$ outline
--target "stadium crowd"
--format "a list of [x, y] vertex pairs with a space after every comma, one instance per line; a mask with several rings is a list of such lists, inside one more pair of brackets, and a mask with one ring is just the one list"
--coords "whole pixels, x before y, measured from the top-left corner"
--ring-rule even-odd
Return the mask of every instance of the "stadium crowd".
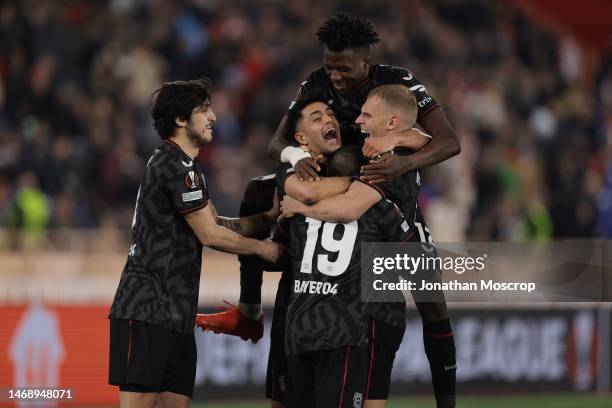
[[338, 10], [349, 10], [374, 21], [382, 42], [373, 50], [377, 62], [402, 66], [412, 70], [444, 108], [462, 143], [462, 155], [425, 171], [420, 201], [436, 241], [537, 240], [571, 237], [612, 236], [612, 167], [607, 148], [612, 135], [612, 53], [595, 64], [574, 40], [555, 25], [532, 20], [506, 1], [318, 1], [306, 0], [284, 1], [177, 1], [112, 0], [107, 2], [81, 1], [20, 1], [0, 4], [0, 227], [37, 233], [67, 228], [127, 227], [131, 221], [136, 193], [146, 161], [160, 141], [150, 122], [148, 96], [165, 81], [206, 76], [214, 80], [215, 142], [199, 154], [216, 207], [222, 215], [236, 216], [246, 180], [272, 171], [277, 165], [265, 156], [266, 145], [303, 78], [320, 64], [321, 53], [314, 34], [321, 22]]

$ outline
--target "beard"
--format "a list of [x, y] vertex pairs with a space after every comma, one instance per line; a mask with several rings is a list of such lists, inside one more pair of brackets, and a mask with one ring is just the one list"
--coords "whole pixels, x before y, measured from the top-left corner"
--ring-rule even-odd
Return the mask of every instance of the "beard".
[[198, 148], [201, 148], [205, 146], [210, 142], [204, 138], [203, 134], [199, 133], [195, 131], [189, 127], [188, 129], [187, 127], [187, 136], [189, 140], [193, 145], [194, 146]]

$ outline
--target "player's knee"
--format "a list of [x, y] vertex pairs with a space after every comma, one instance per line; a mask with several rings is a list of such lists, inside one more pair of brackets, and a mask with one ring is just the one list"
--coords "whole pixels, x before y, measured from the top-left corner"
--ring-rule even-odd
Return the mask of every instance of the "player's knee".
[[160, 401], [159, 408], [188, 408], [191, 398], [185, 395], [175, 393], [171, 392], [164, 392], [160, 394], [159, 403]]
[[120, 391], [120, 408], [155, 408], [157, 407], [156, 403], [158, 399], [158, 393], [146, 393], [136, 392]]

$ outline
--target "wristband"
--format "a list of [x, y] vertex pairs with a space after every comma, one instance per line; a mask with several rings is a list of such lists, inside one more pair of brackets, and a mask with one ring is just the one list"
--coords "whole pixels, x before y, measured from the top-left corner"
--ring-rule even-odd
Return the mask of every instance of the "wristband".
[[309, 153], [297, 147], [287, 146], [282, 150], [280, 158], [282, 163], [289, 163], [293, 166], [300, 160], [304, 158], [310, 158], [311, 156]]

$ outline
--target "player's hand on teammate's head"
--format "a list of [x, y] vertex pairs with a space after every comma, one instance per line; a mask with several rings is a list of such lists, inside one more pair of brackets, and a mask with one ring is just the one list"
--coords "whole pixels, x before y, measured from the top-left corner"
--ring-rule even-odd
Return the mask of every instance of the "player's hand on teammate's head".
[[320, 179], [318, 173], [321, 169], [319, 165], [315, 159], [311, 158], [303, 158], [297, 162], [293, 168], [300, 181], [306, 181], [304, 180], [313, 181], [317, 181]]
[[369, 137], [364, 140], [364, 144], [362, 150], [363, 156], [369, 159], [381, 154], [388, 152], [394, 149], [397, 145], [397, 138], [393, 135], [384, 135], [386, 136], [373, 137]]
[[393, 180], [399, 177], [407, 171], [408, 167], [407, 161], [409, 156], [401, 156], [394, 154], [385, 154], [378, 158], [370, 160], [368, 164], [362, 167], [360, 179], [368, 182], [372, 184], [376, 184]]

